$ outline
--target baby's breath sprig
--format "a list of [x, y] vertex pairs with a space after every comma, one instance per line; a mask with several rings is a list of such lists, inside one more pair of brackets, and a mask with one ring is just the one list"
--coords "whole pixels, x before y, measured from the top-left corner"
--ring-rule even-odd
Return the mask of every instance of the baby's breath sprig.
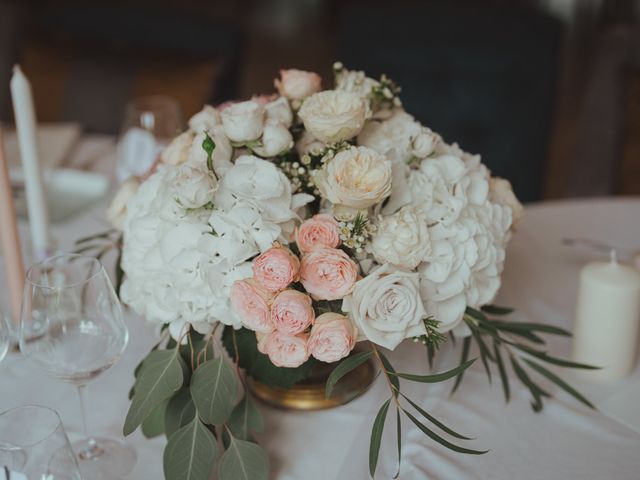
[[440, 347], [442, 342], [446, 340], [446, 336], [439, 331], [438, 329], [441, 322], [438, 321], [430, 317], [424, 320], [424, 324], [427, 332], [425, 335], [417, 336], [413, 338], [413, 341], [422, 343], [424, 345], [430, 345], [437, 349]]
[[362, 253], [364, 250], [364, 246], [371, 236], [376, 230], [376, 226], [370, 222], [367, 216], [358, 212], [353, 220], [347, 220], [347, 219], [339, 221], [339, 236], [344, 246], [358, 253]]
[[387, 108], [400, 107], [401, 103], [399, 96], [402, 88], [384, 74], [382, 74], [378, 84], [373, 86], [371, 90], [370, 97], [372, 110], [376, 111]]

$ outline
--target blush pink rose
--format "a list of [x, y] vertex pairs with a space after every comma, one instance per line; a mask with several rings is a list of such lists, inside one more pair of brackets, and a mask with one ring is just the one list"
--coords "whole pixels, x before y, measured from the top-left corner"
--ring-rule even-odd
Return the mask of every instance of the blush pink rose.
[[286, 288], [290, 284], [298, 280], [300, 265], [300, 260], [288, 249], [279, 245], [270, 248], [257, 257], [254, 261], [252, 266], [254, 278], [266, 289], [273, 292]]
[[346, 317], [337, 313], [330, 312], [321, 315], [317, 317], [310, 334], [308, 345], [308, 349], [311, 355], [318, 360], [329, 363], [337, 361], [349, 355], [349, 354], [354, 347], [358, 336], [358, 331], [354, 324]]
[[244, 326], [254, 331], [262, 333], [268, 333], [275, 330], [271, 320], [270, 306], [273, 296], [271, 292], [264, 288], [253, 279], [248, 279], [236, 281], [231, 288], [230, 293], [230, 299], [232, 308]]
[[318, 247], [336, 248], [340, 243], [339, 230], [338, 222], [330, 215], [326, 214], [317, 214], [301, 224], [297, 231], [296, 237], [297, 245], [302, 252], [309, 252]]
[[284, 290], [276, 296], [271, 306], [271, 322], [276, 330], [287, 334], [294, 335], [302, 332], [312, 325], [315, 318], [315, 314], [312, 305], [312, 299], [307, 295], [296, 290]]
[[342, 250], [331, 248], [317, 248], [303, 256], [300, 269], [300, 279], [305, 289], [315, 300], [336, 300], [342, 298], [353, 290], [358, 274], [358, 268], [355, 262]]
[[258, 350], [268, 356], [270, 360], [275, 366], [280, 367], [294, 368], [303, 364], [309, 357], [309, 352], [307, 346], [308, 334], [289, 335], [278, 331], [271, 332], [273, 333], [258, 336]]
[[318, 92], [321, 88], [321, 77], [316, 73], [293, 69], [280, 70], [280, 79], [274, 79], [274, 85], [280, 94], [290, 100], [302, 100], [314, 93]]

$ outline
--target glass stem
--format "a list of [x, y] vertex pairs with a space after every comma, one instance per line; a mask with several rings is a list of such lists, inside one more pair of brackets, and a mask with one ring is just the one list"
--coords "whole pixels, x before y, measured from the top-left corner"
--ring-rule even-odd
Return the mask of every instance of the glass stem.
[[80, 402], [83, 431], [87, 444], [85, 448], [78, 453], [81, 459], [88, 459], [99, 455], [99, 450], [96, 441], [93, 437], [89, 436], [89, 432], [87, 418], [87, 407], [88, 403], [87, 398], [87, 387], [85, 383], [77, 386]]

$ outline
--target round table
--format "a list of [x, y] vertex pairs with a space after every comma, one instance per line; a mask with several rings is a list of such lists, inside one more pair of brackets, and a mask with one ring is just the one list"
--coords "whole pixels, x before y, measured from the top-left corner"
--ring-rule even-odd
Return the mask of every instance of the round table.
[[[543, 413], [535, 414], [529, 406], [528, 392], [512, 379], [512, 399], [505, 405], [499, 381], [489, 385], [481, 365], [472, 366], [454, 397], [449, 396], [452, 381], [428, 385], [403, 382], [403, 392], [453, 429], [477, 439], [464, 445], [491, 451], [482, 457], [456, 454], [432, 442], [404, 418], [401, 479], [568, 479], [638, 479], [640, 462], [640, 367], [630, 376], [613, 384], [589, 384], [566, 370], [561, 373], [598, 405], [599, 411], [590, 410], [552, 385], [547, 387], [556, 397], [547, 401]], [[590, 199], [536, 204], [527, 208], [526, 215], [509, 247], [502, 288], [496, 303], [517, 308], [514, 318], [572, 328], [579, 268], [593, 258], [591, 254], [561, 246], [562, 237], [587, 237], [632, 249], [640, 247], [640, 199]], [[273, 479], [368, 479], [368, 447], [373, 419], [380, 406], [390, 395], [385, 381], [379, 378], [368, 392], [348, 405], [323, 412], [283, 412], [261, 405], [266, 429], [260, 440], [271, 458]], [[129, 311], [126, 318], [130, 331], [130, 343], [121, 361], [90, 384], [89, 422], [91, 430], [97, 434], [121, 435], [135, 365], [146, 355], [156, 339], [154, 328]], [[25, 403], [46, 405], [58, 410], [71, 437], [82, 431], [76, 388], [45, 377], [16, 353], [11, 353], [0, 365], [0, 411]], [[105, 230], [104, 201], [76, 217], [53, 227], [60, 249], [70, 251], [76, 238]], [[127, 479], [162, 479], [162, 454], [165, 438], [146, 439], [137, 431], [128, 439], [138, 452], [137, 466]], [[427, 373], [426, 355], [423, 346], [406, 341], [399, 350], [389, 353], [390, 360], [399, 372]], [[397, 467], [395, 429], [395, 414], [389, 413], [376, 478], [392, 478]], [[450, 368], [458, 361], [460, 341], [456, 347], [447, 342], [436, 360], [434, 372]], [[549, 349], [557, 356], [570, 356], [570, 339], [552, 338]], [[97, 166], [100, 171], [113, 172], [114, 163], [113, 149], [108, 149]], [[86, 139], [78, 151], [88, 156], [97, 144], [104, 150], [104, 139]]]

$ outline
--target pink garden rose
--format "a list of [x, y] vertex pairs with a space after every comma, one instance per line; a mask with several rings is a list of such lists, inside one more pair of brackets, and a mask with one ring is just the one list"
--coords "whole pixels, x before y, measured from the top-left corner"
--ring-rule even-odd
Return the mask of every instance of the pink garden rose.
[[307, 253], [318, 247], [324, 247], [333, 248], [337, 247], [340, 243], [338, 222], [330, 215], [326, 214], [318, 214], [302, 223], [298, 229], [296, 241], [300, 251]]
[[308, 328], [314, 321], [315, 315], [312, 305], [312, 299], [307, 295], [296, 290], [284, 290], [277, 295], [274, 300], [271, 307], [271, 322], [277, 331], [291, 335], [294, 335], [302, 332]]
[[253, 279], [252, 278], [236, 281], [231, 288], [230, 295], [231, 304], [234, 311], [244, 326], [254, 331], [262, 333], [268, 333], [273, 331], [274, 327], [271, 321], [270, 304], [274, 295]]
[[290, 100], [301, 100], [317, 92], [321, 89], [321, 77], [316, 73], [293, 69], [280, 70], [280, 79], [275, 79], [274, 84], [280, 94]]
[[305, 289], [315, 300], [332, 300], [341, 299], [352, 291], [358, 275], [358, 268], [356, 264], [344, 251], [333, 248], [317, 248], [303, 256], [300, 269], [300, 279]]
[[354, 324], [346, 317], [337, 313], [329, 312], [321, 315], [317, 317], [310, 334], [308, 345], [308, 349], [311, 355], [318, 360], [329, 363], [337, 361], [349, 355], [349, 354], [354, 347], [358, 336], [358, 331]]
[[290, 335], [276, 331], [265, 335], [258, 335], [258, 350], [268, 356], [270, 360], [275, 366], [293, 368], [300, 366], [309, 358], [309, 354], [307, 346], [308, 334]]
[[290, 284], [298, 280], [300, 265], [300, 260], [288, 249], [282, 246], [277, 245], [265, 251], [255, 259], [252, 266], [254, 277], [263, 287], [272, 292], [286, 288]]

